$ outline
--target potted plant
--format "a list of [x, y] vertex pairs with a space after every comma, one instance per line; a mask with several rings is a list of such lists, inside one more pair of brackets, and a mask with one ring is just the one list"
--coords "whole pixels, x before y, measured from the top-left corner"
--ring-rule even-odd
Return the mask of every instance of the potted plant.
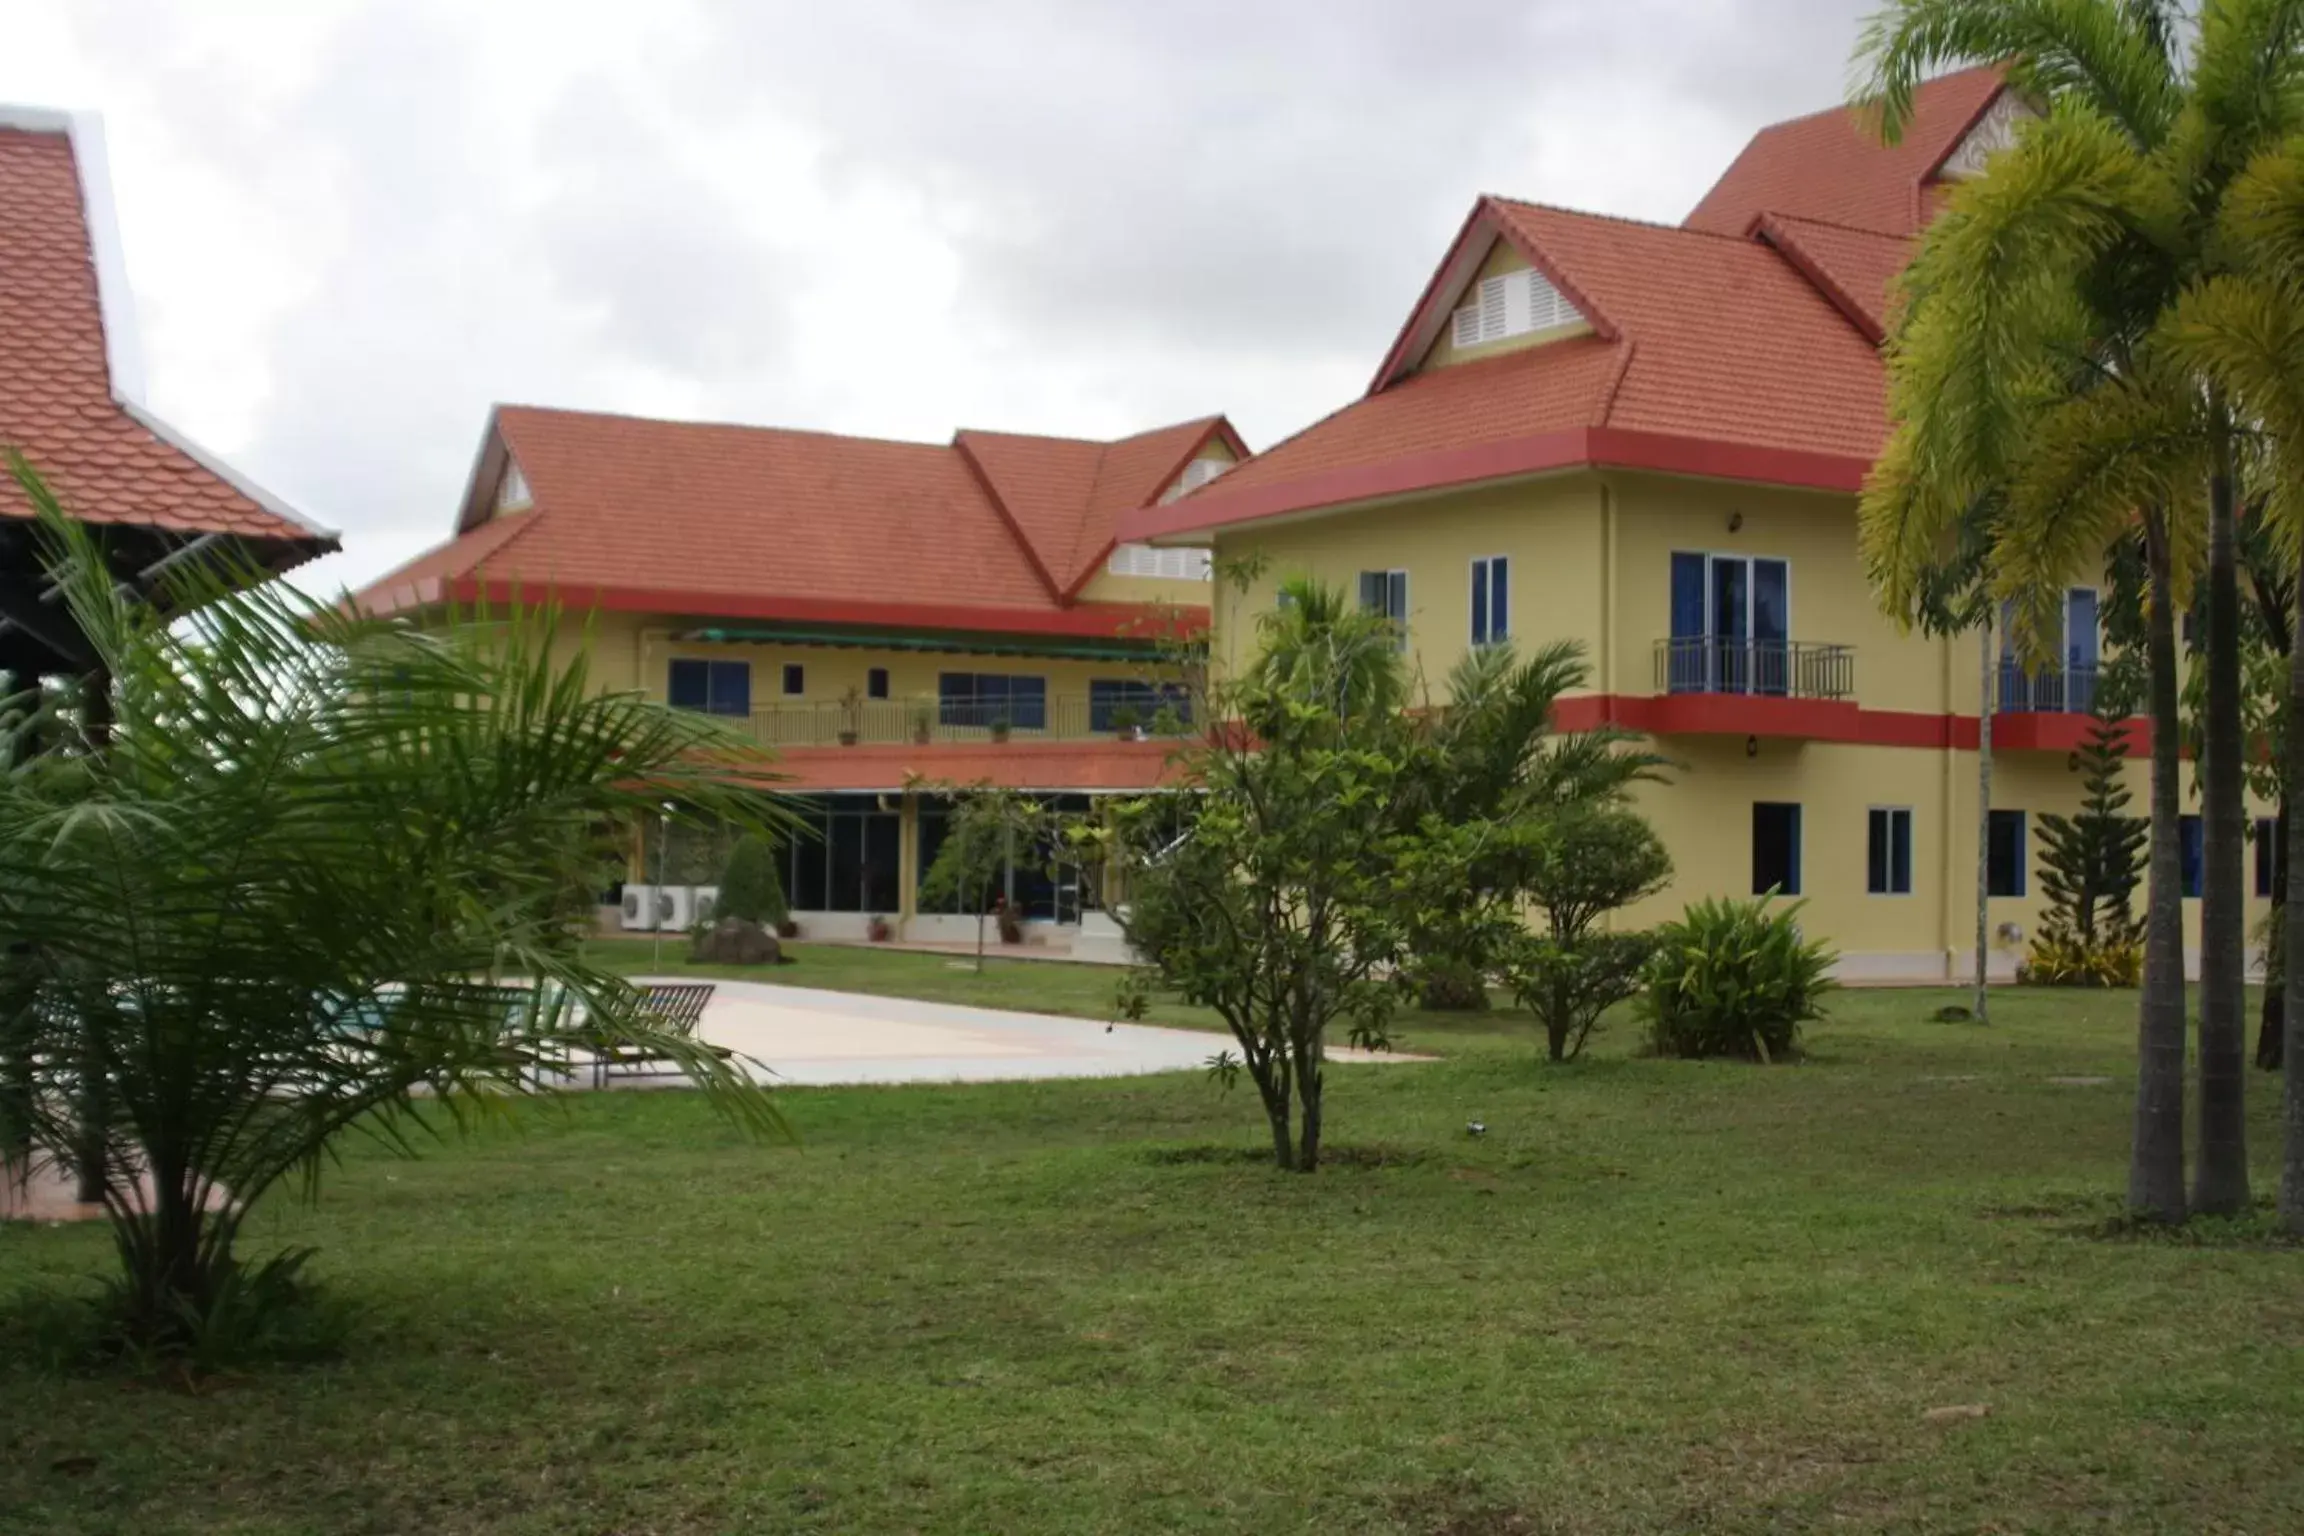
[[1011, 721], [1005, 716], [999, 716], [991, 720], [989, 726], [991, 740], [996, 743], [1003, 743], [1009, 740], [1012, 728]]
[[1005, 896], [995, 898], [993, 912], [1000, 941], [1004, 945], [1022, 945], [1024, 937], [1021, 921]]
[[1113, 709], [1110, 715], [1110, 723], [1114, 731], [1122, 740], [1137, 741], [1145, 739], [1141, 713], [1134, 704], [1124, 703]]
[[929, 705], [923, 702], [913, 704], [910, 714], [911, 738], [914, 744], [924, 746], [930, 744], [935, 716]]
[[892, 937], [892, 930], [885, 917], [874, 913], [867, 919], [867, 930], [868, 942], [881, 943], [889, 942]]
[[795, 939], [801, 936], [801, 929], [797, 921], [788, 915], [776, 921], [774, 928], [781, 939]]
[[837, 740], [842, 747], [856, 746], [860, 740], [864, 699], [862, 693], [852, 685], [839, 699], [841, 723]]

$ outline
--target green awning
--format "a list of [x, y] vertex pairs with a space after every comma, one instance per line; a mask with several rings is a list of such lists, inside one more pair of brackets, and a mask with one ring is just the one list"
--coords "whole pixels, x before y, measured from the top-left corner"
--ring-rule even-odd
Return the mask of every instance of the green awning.
[[703, 627], [675, 632], [675, 640], [720, 644], [776, 644], [944, 653], [1011, 655], [1101, 661], [1142, 661], [1159, 655], [1160, 640], [1086, 640], [1068, 637], [1039, 637], [1009, 633], [920, 632], [820, 629], [765, 625]]

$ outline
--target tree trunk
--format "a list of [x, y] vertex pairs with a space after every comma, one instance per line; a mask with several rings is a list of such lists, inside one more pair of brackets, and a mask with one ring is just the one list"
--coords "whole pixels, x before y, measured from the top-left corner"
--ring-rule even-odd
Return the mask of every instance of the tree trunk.
[[1302, 1102], [1300, 1134], [1296, 1163], [1296, 1172], [1315, 1173], [1319, 1165], [1324, 1084], [1318, 1045], [1315, 1041], [1309, 1052], [1299, 1052], [1299, 1095]]
[[2193, 1211], [2230, 1216], [2251, 1206], [2245, 1132], [2245, 917], [2243, 894], [2245, 828], [2235, 493], [2227, 446], [2211, 482], [2207, 612], [2206, 709], [2202, 761], [2204, 831], [2199, 1046], [2199, 1146], [2192, 1193]]
[[2128, 1192], [2131, 1213], [2158, 1221], [2182, 1221], [2185, 1211], [2183, 1111], [2186, 1020], [2178, 825], [2180, 813], [2176, 631], [2170, 556], [2163, 529], [2147, 528], [2150, 583], [2147, 645], [2151, 764], [2149, 799], [2150, 824], [2144, 961], [2138, 1032], [2139, 1071]]
[[[2285, 1056], [2285, 972], [2288, 869], [2291, 863], [2288, 852], [2291, 799], [2284, 783], [2275, 825], [2273, 886], [2267, 950], [2278, 947], [2281, 963], [2276, 969], [2268, 963], [2262, 1002], [2255, 1063], [2260, 1070], [2283, 1071]], [[2291, 658], [2291, 673], [2295, 671], [2295, 660]]]
[[1979, 723], [1975, 941], [1973, 1015], [1978, 1023], [1988, 1022], [1989, 908], [1989, 853], [1992, 771], [1991, 731], [1996, 699], [1995, 611], [1988, 601], [1981, 631], [1981, 681]]
[[[2299, 1061], [2299, 1070], [2284, 1072], [2282, 1103], [2283, 1145], [2279, 1204], [2283, 1225], [2291, 1232], [2304, 1236], [2304, 984], [2284, 987], [2284, 1058]], [[2289, 820], [2285, 833], [2284, 965], [2294, 965], [2304, 952], [2304, 816]], [[2304, 632], [2291, 647], [2289, 721], [2304, 722]], [[2292, 744], [2284, 757], [2284, 793], [2289, 806], [2304, 805], [2304, 752]], [[2299, 597], [2304, 600], [2304, 571], [2300, 571]]]

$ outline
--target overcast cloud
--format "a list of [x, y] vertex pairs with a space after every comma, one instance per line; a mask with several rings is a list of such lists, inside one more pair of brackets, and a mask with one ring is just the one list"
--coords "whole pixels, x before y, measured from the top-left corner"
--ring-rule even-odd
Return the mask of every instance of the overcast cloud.
[[101, 111], [152, 406], [317, 520], [342, 530], [346, 549], [309, 579], [357, 584], [445, 535], [491, 402], [518, 401], [943, 440], [955, 426], [1110, 435], [1222, 409], [1259, 447], [1345, 402], [1364, 384], [1476, 193], [1490, 191], [1638, 217], [1676, 221], [1759, 124], [1840, 100], [1863, 0], [1139, 0], [653, 0], [644, 6], [520, 0], [0, 1], [0, 102]]

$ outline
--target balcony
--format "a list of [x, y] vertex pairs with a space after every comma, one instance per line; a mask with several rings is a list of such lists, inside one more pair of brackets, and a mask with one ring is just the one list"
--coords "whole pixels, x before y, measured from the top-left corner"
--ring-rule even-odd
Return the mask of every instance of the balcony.
[[1082, 696], [1056, 696], [998, 704], [931, 697], [769, 705], [753, 709], [748, 716], [751, 736], [762, 746], [776, 748], [887, 745], [987, 744], [1003, 740], [1088, 742], [1137, 740], [1191, 734], [1190, 724], [1138, 702], [1134, 706], [1134, 725], [1128, 724], [1130, 704]]
[[[2071, 752], [2077, 750], [2090, 736], [2099, 672], [2094, 665], [2066, 665], [2028, 674], [2014, 658], [2004, 658], [1999, 669], [1992, 740], [1996, 750]], [[2128, 724], [2128, 748], [2133, 756], [2149, 752], [2149, 736], [2140, 720]]]
[[2003, 714], [2036, 713], [2087, 715], [2093, 711], [2098, 670], [2094, 665], [2070, 665], [2028, 674], [2014, 658], [2002, 659], [1995, 710]]
[[1853, 646], [1809, 642], [1728, 640], [1709, 637], [1680, 637], [1657, 642], [1655, 653], [1655, 698], [1647, 702], [1646, 728], [1657, 734], [1719, 734], [1853, 740], [1857, 729]]

